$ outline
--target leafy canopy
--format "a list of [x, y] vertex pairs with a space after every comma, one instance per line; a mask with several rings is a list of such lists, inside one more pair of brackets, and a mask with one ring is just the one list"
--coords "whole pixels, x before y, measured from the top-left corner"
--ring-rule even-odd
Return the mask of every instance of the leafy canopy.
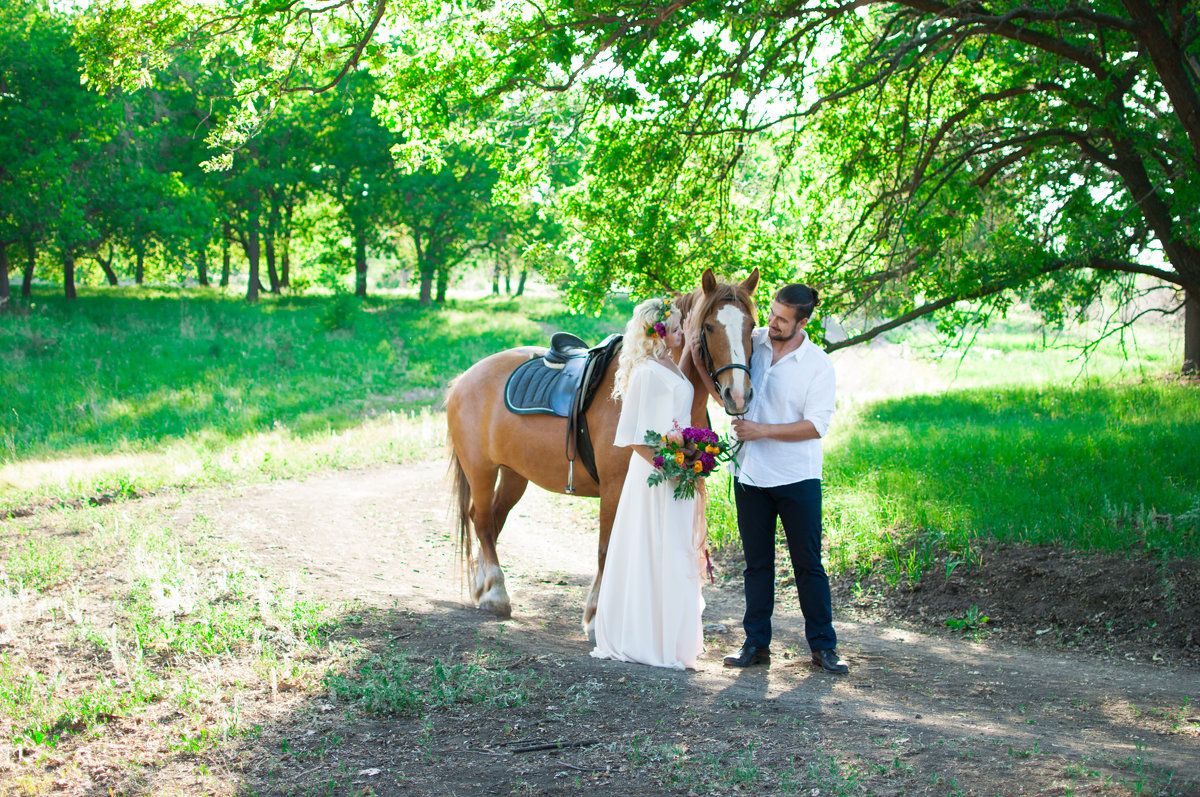
[[565, 157], [583, 156], [578, 183], [559, 203], [576, 226], [573, 299], [593, 305], [614, 285], [644, 292], [688, 285], [709, 264], [726, 273], [760, 267], [767, 285], [799, 277], [825, 287], [825, 310], [860, 328], [851, 343], [934, 312], [951, 328], [978, 319], [968, 308], [1002, 311], [1015, 297], [1028, 297], [1054, 320], [1091, 303], [1110, 285], [1135, 298], [1135, 276], [1148, 275], [1180, 291], [1171, 306], [1200, 291], [1200, 1], [1182, 0], [1156, 5], [1139, 0], [960, 3], [912, 0], [828, 4], [763, 2], [599, 3], [377, 2], [102, 5], [81, 30], [93, 42], [92, 73], [100, 81], [132, 86], [176, 47], [201, 48], [234, 41], [255, 74], [231, 88], [245, 109], [214, 142], [235, 148], [279, 97], [299, 91], [320, 91], [350, 70], [368, 65], [385, 80], [380, 107], [406, 138], [401, 154], [411, 165], [440, 158], [447, 142], [500, 141], [502, 179], [529, 189]]

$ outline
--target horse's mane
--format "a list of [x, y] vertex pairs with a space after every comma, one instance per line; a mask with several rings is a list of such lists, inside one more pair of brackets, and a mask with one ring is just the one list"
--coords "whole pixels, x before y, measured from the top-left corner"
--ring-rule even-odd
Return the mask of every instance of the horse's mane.
[[752, 294], [739, 283], [716, 282], [716, 290], [706, 294], [703, 288], [698, 288], [689, 293], [677, 297], [674, 302], [684, 316], [684, 329], [688, 341], [696, 340], [699, 334], [699, 326], [714, 310], [717, 305], [724, 301], [732, 299], [742, 304], [746, 309], [755, 325], [759, 324], [757, 310]]

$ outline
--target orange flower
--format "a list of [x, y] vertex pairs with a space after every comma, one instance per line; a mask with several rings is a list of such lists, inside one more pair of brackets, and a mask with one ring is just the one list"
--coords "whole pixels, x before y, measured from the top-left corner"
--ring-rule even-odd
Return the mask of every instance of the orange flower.
[[677, 465], [681, 465], [683, 464], [685, 457], [684, 453], [681, 451], [677, 451], [674, 458]]
[[702, 471], [703, 469], [702, 463], [700, 461], [696, 461], [692, 466], [692, 470], [698, 473]]

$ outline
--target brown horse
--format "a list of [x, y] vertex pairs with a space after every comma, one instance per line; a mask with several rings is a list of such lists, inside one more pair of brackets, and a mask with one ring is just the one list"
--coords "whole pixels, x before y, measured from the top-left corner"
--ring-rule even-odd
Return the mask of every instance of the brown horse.
[[[546, 353], [545, 348], [523, 347], [496, 353], [473, 365], [451, 384], [446, 403], [449, 444], [459, 522], [459, 551], [466, 561], [472, 596], [478, 607], [503, 617], [511, 616], [511, 608], [496, 550], [496, 541], [511, 509], [516, 505], [530, 481], [551, 492], [566, 493], [568, 464], [565, 452], [567, 420], [552, 415], [512, 413], [505, 407], [504, 392], [509, 375], [523, 362]], [[695, 388], [691, 416], [693, 426], [707, 425], [706, 402], [711, 390], [722, 401], [727, 414], [743, 415], [750, 399], [749, 369], [750, 336], [756, 317], [752, 294], [758, 282], [757, 269], [743, 283], [718, 283], [711, 270], [705, 270], [700, 288], [675, 300], [684, 317], [685, 348], [672, 353]], [[586, 414], [593, 444], [598, 482], [583, 468], [574, 469], [574, 493], [600, 499], [600, 526], [598, 566], [583, 616], [584, 631], [591, 635], [610, 533], [631, 455], [629, 448], [612, 446], [621, 404], [610, 396], [617, 364], [613, 359]], [[479, 559], [472, 558], [471, 524], [479, 541]]]

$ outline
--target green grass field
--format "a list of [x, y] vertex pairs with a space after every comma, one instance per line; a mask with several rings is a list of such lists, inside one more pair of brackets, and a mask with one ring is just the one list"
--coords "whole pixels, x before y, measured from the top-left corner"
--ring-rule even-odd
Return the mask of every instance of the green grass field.
[[[621, 301], [600, 317], [569, 314], [554, 297], [459, 299], [426, 311], [411, 296], [382, 296], [362, 302], [347, 296], [270, 297], [254, 307], [213, 290], [85, 289], [76, 303], [41, 295], [23, 313], [0, 317], [0, 384], [5, 422], [0, 434], [0, 513], [43, 501], [111, 500], [172, 486], [295, 476], [314, 469], [402, 461], [433, 455], [445, 439], [438, 407], [449, 380], [488, 353], [512, 346], [545, 342], [552, 331], [568, 329], [594, 342], [621, 327], [630, 305]], [[1157, 550], [1169, 555], [1196, 555], [1200, 517], [1200, 391], [1165, 378], [1178, 360], [1177, 342], [1162, 324], [1139, 332], [1136, 348], [1109, 339], [1083, 360], [1075, 349], [1087, 332], [1069, 331], [1049, 336], [1030, 318], [1016, 315], [977, 337], [968, 353], [945, 347], [920, 327], [895, 334], [910, 357], [950, 387], [867, 403], [846, 395], [827, 445], [826, 512], [837, 568], [871, 566], [917, 546], [966, 550], [983, 537], [1104, 550]], [[726, 492], [719, 478], [713, 484], [712, 527], [718, 545], [736, 538]]]
[[427, 455], [444, 440], [444, 424], [436, 414], [449, 381], [483, 356], [508, 347], [545, 344], [552, 332], [567, 328], [593, 342], [622, 327], [627, 304], [598, 317], [569, 315], [558, 300], [534, 297], [452, 301], [443, 307], [425, 311], [409, 296], [373, 298], [364, 302], [348, 296], [269, 297], [254, 307], [214, 290], [84, 289], [75, 303], [39, 295], [24, 314], [0, 316], [0, 395], [4, 395], [4, 423], [0, 431], [0, 513], [45, 500], [130, 496], [163, 487], [226, 481], [237, 478], [293, 476], [315, 468], [402, 461]]

